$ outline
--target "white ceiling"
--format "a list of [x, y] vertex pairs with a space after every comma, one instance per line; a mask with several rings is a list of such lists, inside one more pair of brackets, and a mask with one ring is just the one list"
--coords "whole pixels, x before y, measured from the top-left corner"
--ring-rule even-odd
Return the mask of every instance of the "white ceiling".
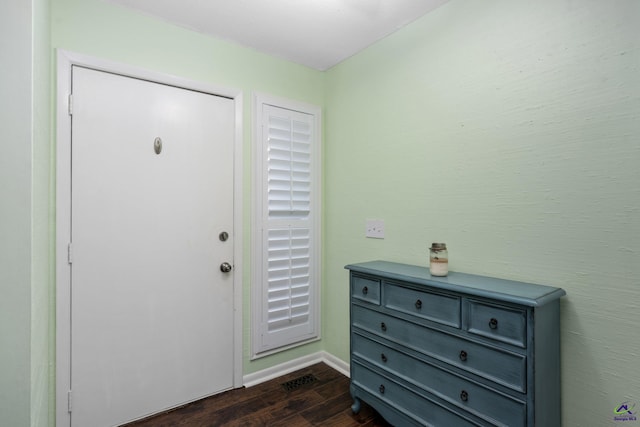
[[238, 43], [245, 46], [319, 70], [326, 70], [444, 3], [449, 0], [107, 0], [200, 32]]

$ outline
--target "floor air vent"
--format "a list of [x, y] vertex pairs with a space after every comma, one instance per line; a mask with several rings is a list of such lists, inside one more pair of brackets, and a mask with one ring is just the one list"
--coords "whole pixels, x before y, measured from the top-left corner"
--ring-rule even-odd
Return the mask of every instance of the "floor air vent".
[[318, 380], [313, 374], [308, 374], [303, 376], [302, 376], [286, 382], [282, 384], [282, 385], [286, 391], [292, 391], [298, 389], [304, 385], [313, 383]]

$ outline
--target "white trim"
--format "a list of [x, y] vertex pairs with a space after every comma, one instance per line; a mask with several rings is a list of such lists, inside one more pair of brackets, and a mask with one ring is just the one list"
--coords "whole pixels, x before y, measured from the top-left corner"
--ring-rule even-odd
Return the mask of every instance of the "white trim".
[[71, 215], [71, 118], [68, 113], [68, 99], [71, 92], [71, 69], [73, 65], [82, 66], [93, 69], [230, 98], [234, 101], [235, 110], [234, 161], [234, 292], [233, 303], [234, 309], [233, 388], [241, 387], [243, 380], [243, 327], [242, 323], [243, 221], [243, 95], [241, 90], [222, 87], [153, 71], [125, 64], [108, 61], [63, 50], [57, 50], [56, 143], [57, 147], [56, 170], [56, 378], [56, 425], [61, 426], [70, 425], [71, 420], [67, 405], [67, 396], [71, 386], [70, 345], [70, 269], [67, 259], [68, 242], [70, 241]]
[[57, 153], [56, 164], [56, 231], [55, 235], [56, 257], [56, 375], [56, 426], [68, 426], [71, 422], [67, 404], [68, 394], [71, 387], [70, 350], [71, 343], [70, 338], [71, 325], [70, 320], [70, 277], [71, 269], [67, 262], [67, 250], [71, 235], [70, 230], [71, 205], [70, 201], [71, 175], [71, 149], [70, 145], [71, 131], [71, 121], [68, 112], [68, 103], [71, 90], [71, 59], [59, 50], [57, 61], [57, 81], [56, 118], [57, 129], [56, 138]]
[[291, 349], [301, 346], [322, 340], [320, 336], [318, 336], [313, 338], [306, 340], [299, 341], [291, 344], [279, 347], [269, 350], [260, 353], [256, 355], [252, 355], [251, 360], [255, 360], [260, 358], [265, 357], [285, 351]]
[[243, 150], [244, 146], [243, 129], [243, 92], [237, 89], [233, 98], [235, 105], [235, 119], [234, 160], [234, 285], [234, 291], [233, 302], [235, 315], [234, 320], [234, 369], [233, 382], [234, 388], [241, 387], [243, 375], [243, 343], [244, 339], [243, 332], [243, 275], [244, 269], [243, 265], [244, 217], [244, 186], [243, 182], [244, 168], [244, 161]]
[[323, 352], [323, 362], [334, 369], [346, 376], [346, 377], [350, 378], [350, 364], [327, 352]]
[[335, 356], [323, 351], [288, 361], [283, 363], [266, 369], [249, 374], [244, 376], [244, 387], [251, 387], [276, 378], [318, 363], [325, 363], [345, 376], [350, 377], [350, 365]]

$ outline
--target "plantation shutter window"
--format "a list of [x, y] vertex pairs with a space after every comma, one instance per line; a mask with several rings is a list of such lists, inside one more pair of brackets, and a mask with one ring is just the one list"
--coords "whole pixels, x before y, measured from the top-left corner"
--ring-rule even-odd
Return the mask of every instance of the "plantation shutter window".
[[254, 235], [259, 235], [259, 244], [254, 245], [255, 262], [254, 281], [254, 307], [253, 352], [255, 356], [308, 341], [319, 337], [319, 230], [319, 111], [308, 112], [301, 108], [289, 108], [285, 105], [263, 102], [256, 102], [257, 117], [256, 144], [255, 227]]

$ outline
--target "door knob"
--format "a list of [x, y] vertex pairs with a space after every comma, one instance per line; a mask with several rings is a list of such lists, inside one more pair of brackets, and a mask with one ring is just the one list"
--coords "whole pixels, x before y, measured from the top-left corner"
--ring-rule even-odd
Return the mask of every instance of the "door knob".
[[220, 270], [224, 273], [227, 273], [231, 271], [233, 267], [232, 266], [231, 264], [227, 262], [223, 262], [220, 266]]

